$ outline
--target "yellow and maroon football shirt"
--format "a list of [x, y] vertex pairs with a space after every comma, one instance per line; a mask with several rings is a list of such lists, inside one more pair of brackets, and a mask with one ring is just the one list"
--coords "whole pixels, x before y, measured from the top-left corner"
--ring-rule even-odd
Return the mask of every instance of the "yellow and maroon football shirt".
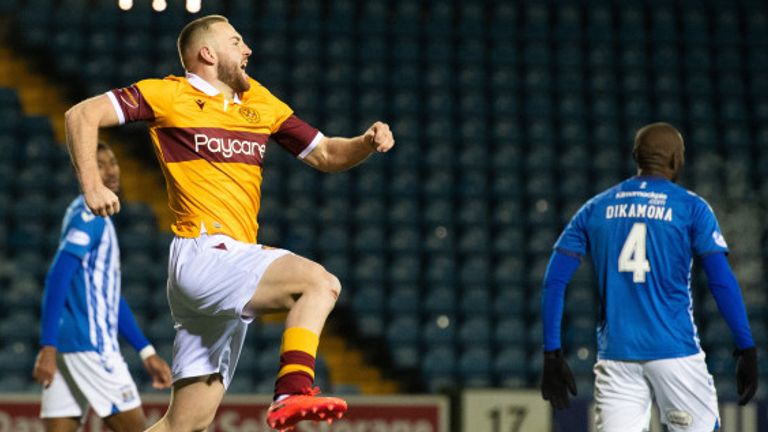
[[251, 88], [229, 101], [213, 86], [198, 76], [189, 73], [184, 77], [169, 76], [164, 79], [147, 79], [125, 88], [113, 90], [107, 93], [122, 124], [127, 122], [147, 121], [152, 142], [166, 180], [170, 206], [175, 218], [172, 229], [179, 237], [198, 237], [203, 227], [208, 234], [222, 233], [242, 242], [256, 243], [258, 229], [257, 216], [260, 205], [263, 157], [270, 137], [294, 155], [303, 159], [313, 150], [323, 136], [320, 132], [294, 115], [290, 107], [278, 99], [259, 83], [251, 78]]

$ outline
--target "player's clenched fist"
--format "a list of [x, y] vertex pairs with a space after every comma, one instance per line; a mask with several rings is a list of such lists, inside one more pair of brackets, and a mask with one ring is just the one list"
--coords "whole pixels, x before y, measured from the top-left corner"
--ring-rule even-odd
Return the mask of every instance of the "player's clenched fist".
[[378, 152], [388, 152], [394, 145], [395, 141], [388, 124], [378, 121], [377, 121], [364, 133], [364, 142]]
[[116, 194], [107, 187], [103, 185], [99, 185], [98, 187], [84, 192], [84, 196], [86, 204], [91, 211], [96, 215], [104, 217], [110, 216], [119, 212], [120, 210], [120, 203]]

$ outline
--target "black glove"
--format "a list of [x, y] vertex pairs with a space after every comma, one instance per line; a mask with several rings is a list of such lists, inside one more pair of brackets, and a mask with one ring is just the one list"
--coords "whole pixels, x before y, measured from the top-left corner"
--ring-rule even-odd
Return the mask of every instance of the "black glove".
[[567, 363], [563, 357], [562, 350], [557, 348], [557, 350], [544, 352], [544, 365], [541, 386], [542, 396], [544, 400], [550, 401], [554, 409], [563, 409], [570, 406], [569, 391], [573, 396], [577, 395], [577, 391], [575, 381], [572, 373]]
[[755, 346], [741, 350], [735, 350], [733, 355], [737, 358], [736, 369], [736, 373], [737, 391], [739, 395], [739, 405], [746, 405], [754, 396], [758, 387], [758, 373], [757, 350]]

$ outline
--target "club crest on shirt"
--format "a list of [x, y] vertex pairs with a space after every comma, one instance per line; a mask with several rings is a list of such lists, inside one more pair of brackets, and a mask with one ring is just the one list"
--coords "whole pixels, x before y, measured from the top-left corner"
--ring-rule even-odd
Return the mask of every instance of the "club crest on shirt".
[[715, 230], [712, 234], [713, 239], [716, 244], [721, 247], [726, 248], [728, 247], [726, 241], [724, 237], [720, 232], [716, 231]]
[[260, 116], [258, 112], [254, 109], [243, 106], [238, 111], [241, 116], [248, 122], [253, 124], [254, 123], [258, 123], [260, 120]]

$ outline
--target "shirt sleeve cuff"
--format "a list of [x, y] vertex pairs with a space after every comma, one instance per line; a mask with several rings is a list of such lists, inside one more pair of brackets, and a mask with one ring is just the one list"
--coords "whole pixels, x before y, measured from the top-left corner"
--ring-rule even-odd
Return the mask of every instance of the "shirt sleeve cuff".
[[112, 91], [109, 91], [105, 93], [110, 100], [112, 104], [119, 121], [120, 126], [121, 125], [125, 124], [125, 117], [123, 112], [116, 97]]
[[319, 130], [313, 139], [307, 147], [297, 156], [299, 159], [303, 159], [307, 157], [314, 149], [319, 143], [324, 136]]
[[154, 347], [150, 344], [145, 347], [139, 351], [139, 355], [142, 361], [146, 361], [148, 358], [156, 354], [156, 351]]

